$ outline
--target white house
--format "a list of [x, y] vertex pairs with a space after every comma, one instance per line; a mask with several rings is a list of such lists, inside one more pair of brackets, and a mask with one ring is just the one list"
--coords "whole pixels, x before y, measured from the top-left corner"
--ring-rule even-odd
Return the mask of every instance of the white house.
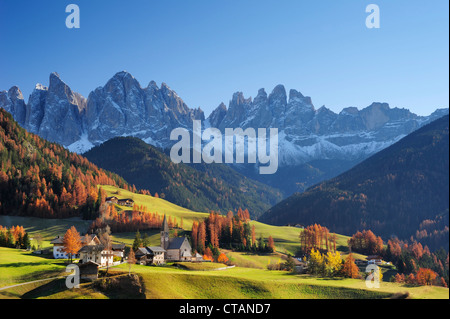
[[80, 263], [85, 263], [92, 262], [98, 264], [102, 267], [107, 266], [107, 265], [112, 266], [113, 264], [114, 251], [105, 249], [104, 245], [86, 245], [79, 250]]
[[370, 265], [371, 264], [379, 265], [383, 264], [383, 262], [382, 257], [381, 257], [377, 255], [372, 255], [365, 258], [367, 259], [367, 263]]
[[[68, 254], [64, 251], [63, 238], [62, 236], [58, 236], [50, 242], [53, 246], [53, 257], [56, 259], [67, 259], [69, 258]], [[88, 245], [95, 245], [100, 244], [100, 242], [96, 235], [87, 235], [81, 237], [81, 242], [83, 246]], [[79, 256], [72, 256], [76, 258]]]

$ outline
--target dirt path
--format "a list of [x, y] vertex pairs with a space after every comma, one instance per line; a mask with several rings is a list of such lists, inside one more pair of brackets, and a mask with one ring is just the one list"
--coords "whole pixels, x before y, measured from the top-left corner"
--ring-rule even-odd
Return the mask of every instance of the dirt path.
[[58, 276], [60, 277], [55, 277], [44, 279], [27, 282], [13, 285], [4, 287], [0, 287], [0, 291], [8, 289], [13, 288], [24, 285], [46, 281], [49, 281], [57, 279], [65, 278], [65, 276]]

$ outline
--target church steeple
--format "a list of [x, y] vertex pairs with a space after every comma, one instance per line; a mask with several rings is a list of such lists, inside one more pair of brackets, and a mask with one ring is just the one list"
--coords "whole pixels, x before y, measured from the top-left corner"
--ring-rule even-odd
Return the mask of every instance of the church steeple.
[[165, 249], [166, 250], [168, 248], [169, 244], [169, 227], [167, 221], [166, 215], [164, 215], [163, 224], [162, 222], [161, 237], [160, 239], [161, 243], [161, 248]]
[[169, 232], [169, 229], [167, 219], [165, 214], [164, 217], [162, 227], [162, 231], [167, 232]]

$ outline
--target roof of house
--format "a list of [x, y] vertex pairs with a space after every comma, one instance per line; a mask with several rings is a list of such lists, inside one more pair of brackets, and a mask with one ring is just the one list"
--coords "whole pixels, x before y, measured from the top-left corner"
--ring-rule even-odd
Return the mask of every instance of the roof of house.
[[125, 248], [125, 244], [121, 243], [123, 244], [112, 244], [111, 246], [112, 250], [123, 250]]
[[369, 257], [368, 255], [366, 259], [368, 260], [379, 259], [381, 260], [383, 258], [378, 255], [370, 255]]
[[164, 252], [167, 251], [162, 248], [163, 247], [156, 246], [152, 246], [150, 247], [145, 247], [149, 250], [153, 252]]
[[82, 244], [87, 244], [89, 243], [96, 238], [96, 235], [85, 235], [87, 236], [82, 236], [81, 239]]
[[80, 266], [80, 268], [83, 267], [90, 266], [91, 265], [95, 266], [100, 267], [100, 264], [96, 263], [92, 261], [88, 261], [88, 262], [79, 263], [77, 264], [79, 268]]
[[169, 245], [167, 249], [180, 249], [184, 242], [187, 238], [185, 237], [177, 237], [169, 240]]
[[[87, 244], [91, 242], [96, 236], [97, 235], [85, 235], [87, 236], [82, 236], [80, 237], [82, 245], [83, 244]], [[63, 236], [57, 236], [57, 237], [53, 239], [50, 243], [53, 244], [63, 244], [64, 238]]]
[[59, 236], [58, 236], [49, 243], [54, 244], [62, 244], [63, 242], [63, 237]]
[[147, 255], [148, 253], [147, 249], [145, 247], [141, 247], [137, 249], [135, 253], [135, 256]]
[[129, 201], [134, 202], [134, 200], [129, 198], [125, 199], [118, 199], [118, 201]]
[[139, 256], [148, 255], [154, 255], [155, 252], [163, 252], [167, 251], [158, 246], [152, 246], [150, 247], [140, 247], [135, 253], [135, 255]]
[[79, 251], [80, 252], [89, 252], [87, 253], [96, 252], [100, 252], [106, 249], [104, 245], [85, 245], [87, 246], [83, 246]]

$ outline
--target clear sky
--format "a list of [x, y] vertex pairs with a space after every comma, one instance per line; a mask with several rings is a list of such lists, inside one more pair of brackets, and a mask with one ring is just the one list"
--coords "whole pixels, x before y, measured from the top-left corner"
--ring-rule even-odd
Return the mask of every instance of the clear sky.
[[[309, 1], [224, 0], [158, 0], [110, 1], [88, 0], [0, 0], [0, 90], [7, 90], [13, 85], [20, 86], [26, 100], [37, 82], [48, 86], [49, 73], [56, 71], [71, 88], [87, 97], [90, 91], [105, 84], [117, 71], [127, 70], [145, 87], [152, 80], [167, 83], [191, 107], [201, 107], [207, 115], [223, 101], [227, 104], [235, 91], [242, 91], [246, 97], [255, 96], [259, 88], [265, 88], [269, 94], [277, 84], [284, 84], [287, 90], [294, 88], [311, 97], [317, 108], [324, 105], [337, 112], [347, 106], [365, 107], [374, 102], [387, 102], [393, 107], [404, 107], [422, 115], [430, 114], [435, 108], [448, 107], [449, 95], [449, 6], [447, 0], [420, 1], [412, 0], [322, 0]], [[81, 29], [68, 29], [65, 25], [66, 16], [65, 7], [71, 3], [79, 4], [81, 14]], [[366, 5], [376, 3], [380, 7], [381, 29], [366, 29]]]

